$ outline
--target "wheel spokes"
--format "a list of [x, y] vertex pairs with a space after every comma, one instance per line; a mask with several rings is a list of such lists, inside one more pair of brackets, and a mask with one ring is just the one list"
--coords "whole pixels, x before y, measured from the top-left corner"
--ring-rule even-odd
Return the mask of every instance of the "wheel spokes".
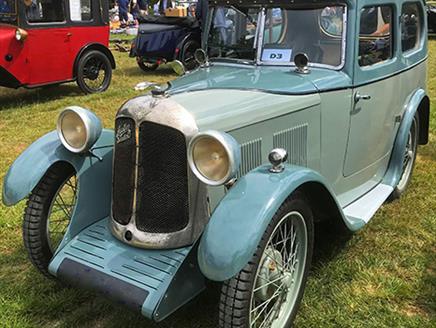
[[[277, 320], [282, 320], [284, 304], [288, 302], [289, 296], [295, 294], [295, 288], [298, 292], [298, 284], [294, 284], [297, 278], [296, 273], [299, 277], [305, 261], [300, 261], [302, 254], [306, 255], [307, 239], [306, 235], [301, 237], [298, 235], [302, 232], [301, 223], [298, 229], [291, 215], [285, 217], [281, 223], [273, 232], [264, 250], [255, 279], [251, 297], [249, 317], [250, 317], [250, 327], [256, 328], [269, 327]], [[298, 220], [303, 220], [301, 216]]]
[[77, 198], [77, 180], [75, 174], [66, 180], [59, 189], [53, 199], [52, 205], [48, 215], [47, 226], [47, 233], [49, 245], [53, 253], [57, 249], [68, 227], [74, 210]]

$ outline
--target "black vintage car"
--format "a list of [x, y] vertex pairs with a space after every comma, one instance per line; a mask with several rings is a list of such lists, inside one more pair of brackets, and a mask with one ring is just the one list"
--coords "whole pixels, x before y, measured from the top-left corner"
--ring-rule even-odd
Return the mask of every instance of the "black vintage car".
[[131, 47], [130, 56], [136, 58], [139, 67], [145, 71], [155, 70], [161, 64], [177, 60], [183, 63], [186, 69], [190, 70], [196, 67], [196, 62], [194, 59], [194, 52], [201, 46], [201, 35], [200, 26], [196, 18], [192, 17], [176, 17], [154, 16], [143, 16], [138, 19], [140, 24], [138, 31], [138, 35], [134, 40]]
[[429, 30], [434, 33], [436, 33], [436, 1], [428, 1], [427, 4], [428, 23]]

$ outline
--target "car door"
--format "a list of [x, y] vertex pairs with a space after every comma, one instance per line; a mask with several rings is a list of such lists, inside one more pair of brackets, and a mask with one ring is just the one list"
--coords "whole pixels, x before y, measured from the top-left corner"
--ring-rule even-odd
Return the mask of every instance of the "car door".
[[359, 172], [365, 174], [370, 180], [383, 165], [387, 165], [396, 127], [396, 115], [398, 111], [399, 101], [396, 93], [399, 87], [399, 77], [395, 75], [397, 62], [393, 33], [396, 29], [393, 25], [394, 6], [389, 5], [373, 6], [361, 8], [360, 13], [360, 31], [357, 39], [358, 55], [355, 66], [355, 77], [353, 93], [354, 102], [350, 111], [350, 126], [346, 157], [344, 165], [344, 176], [349, 176]]
[[70, 28], [67, 23], [65, 1], [53, 1], [33, 0], [25, 10], [25, 16], [29, 34], [26, 45], [29, 49], [30, 83], [32, 85], [36, 85], [68, 80], [72, 79], [72, 65], [70, 55], [70, 45], [71, 33]]

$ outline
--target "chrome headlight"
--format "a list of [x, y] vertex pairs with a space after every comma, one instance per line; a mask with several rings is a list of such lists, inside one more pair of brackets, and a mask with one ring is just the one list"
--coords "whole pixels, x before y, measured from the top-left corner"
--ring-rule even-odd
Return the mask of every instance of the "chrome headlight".
[[27, 31], [24, 30], [20, 28], [17, 28], [15, 33], [15, 37], [17, 41], [23, 41], [27, 38], [28, 34]]
[[57, 129], [58, 135], [63, 145], [70, 151], [76, 153], [82, 153], [88, 151], [93, 146], [100, 136], [102, 131], [102, 126], [100, 121], [94, 113], [80, 107], [73, 106], [65, 109], [59, 116], [57, 124]]
[[240, 147], [236, 140], [229, 134], [211, 130], [197, 134], [190, 142], [188, 152], [188, 158], [191, 169], [200, 180], [209, 185], [216, 186], [225, 184], [235, 177], [240, 164], [241, 156]]

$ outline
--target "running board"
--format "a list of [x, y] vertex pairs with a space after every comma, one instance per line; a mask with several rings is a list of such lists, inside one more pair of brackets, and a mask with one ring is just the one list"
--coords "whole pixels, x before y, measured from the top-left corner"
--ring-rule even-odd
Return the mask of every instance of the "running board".
[[343, 209], [344, 214], [349, 221], [354, 223], [360, 222], [359, 226], [357, 226], [352, 230], [357, 230], [359, 229], [369, 222], [376, 212], [380, 207], [386, 200], [394, 190], [391, 186], [384, 184], [379, 184], [379, 185], [363, 196]]

